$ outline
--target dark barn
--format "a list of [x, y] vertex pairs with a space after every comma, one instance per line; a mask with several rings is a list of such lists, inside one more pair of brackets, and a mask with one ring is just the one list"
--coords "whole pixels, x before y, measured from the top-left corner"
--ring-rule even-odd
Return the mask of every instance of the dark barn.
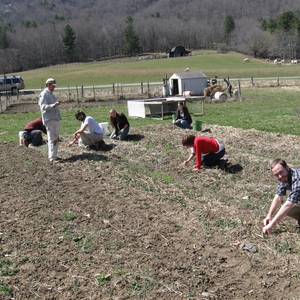
[[186, 56], [190, 53], [192, 52], [186, 50], [185, 47], [181, 46], [175, 46], [177, 47], [173, 47], [170, 52], [167, 52], [168, 57], [179, 57]]

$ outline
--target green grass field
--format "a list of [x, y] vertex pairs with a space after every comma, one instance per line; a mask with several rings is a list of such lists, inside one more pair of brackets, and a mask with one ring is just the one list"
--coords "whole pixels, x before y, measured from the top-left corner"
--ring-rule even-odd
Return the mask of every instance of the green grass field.
[[[299, 75], [300, 65], [284, 65], [280, 67], [276, 66], [271, 62], [260, 60], [250, 59], [250, 63], [243, 63], [243, 55], [234, 53], [221, 54], [201, 52], [194, 56], [180, 58], [151, 60], [145, 61], [129, 61], [129, 59], [83, 64], [76, 64], [46, 68], [20, 73], [26, 82], [26, 88], [37, 88], [42, 86], [46, 77], [55, 77], [61, 86], [82, 84], [89, 85], [103, 84], [117, 82], [148, 82], [162, 80], [166, 75], [170, 76], [175, 72], [182, 72], [187, 66], [192, 71], [201, 71], [210, 77], [217, 74], [219, 78], [229, 75], [233, 78], [243, 78], [253, 76], [263, 77], [288, 76], [294, 76]], [[200, 117], [201, 108], [199, 103], [189, 103], [188, 107], [194, 119], [199, 119], [205, 124], [215, 124], [247, 129], [254, 128], [259, 130], [287, 134], [299, 135], [300, 131], [300, 101], [298, 95], [298, 88], [288, 89], [281, 87], [261, 88], [249, 87], [242, 90], [243, 100], [205, 104], [205, 115]], [[24, 114], [1, 114], [0, 133], [0, 141], [18, 141], [17, 132], [21, 130], [27, 122], [39, 116], [39, 113], [28, 113]], [[71, 134], [79, 127], [79, 122], [75, 120], [74, 115], [78, 108], [74, 103], [74, 108], [61, 111], [63, 116], [61, 135]], [[86, 114], [91, 115], [100, 122], [108, 122], [108, 112], [113, 106], [109, 104], [85, 109]], [[171, 116], [164, 120], [148, 118], [129, 118], [132, 127], [137, 127], [152, 124], [171, 124]], [[113, 107], [118, 111], [127, 112], [126, 101]]]
[[73, 86], [80, 86], [99, 85], [119, 83], [162, 82], [162, 78], [169, 77], [174, 73], [183, 71], [188, 67], [191, 72], [200, 71], [210, 78], [216, 75], [220, 78], [228, 77], [233, 78], [265, 77], [288, 76], [298, 76], [300, 66], [296, 65], [286, 64], [278, 66], [264, 60], [251, 58], [249, 63], [243, 62], [245, 55], [234, 53], [224, 54], [220, 54], [212, 52], [198, 51], [192, 53], [195, 55], [178, 58], [166, 58], [138, 61], [138, 57], [118, 59], [106, 61], [86, 63], [78, 63], [66, 65], [62, 65], [39, 69], [19, 73], [23, 78], [26, 85], [26, 89], [35, 89], [43, 87], [46, 79], [53, 76], [61, 87]]

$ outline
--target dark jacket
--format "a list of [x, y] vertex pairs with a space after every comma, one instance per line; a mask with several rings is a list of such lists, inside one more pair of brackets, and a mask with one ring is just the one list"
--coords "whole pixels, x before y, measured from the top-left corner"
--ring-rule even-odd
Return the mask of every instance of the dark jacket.
[[191, 126], [192, 122], [192, 119], [189, 113], [188, 108], [184, 106], [183, 109], [184, 117], [181, 117], [180, 112], [179, 108], [178, 110], [177, 108], [177, 114], [175, 120], [175, 121], [179, 119], [181, 119], [186, 120]]
[[116, 118], [111, 118], [111, 123], [114, 128], [118, 132], [123, 129], [126, 124], [127, 124], [129, 128], [130, 125], [128, 121], [126, 116], [122, 113], [118, 114], [117, 112]]

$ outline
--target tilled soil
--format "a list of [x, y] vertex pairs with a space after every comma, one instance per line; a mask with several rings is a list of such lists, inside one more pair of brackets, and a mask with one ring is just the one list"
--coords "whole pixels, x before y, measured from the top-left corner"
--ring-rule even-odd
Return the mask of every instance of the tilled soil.
[[[278, 157], [285, 159], [292, 166], [299, 164], [300, 137], [203, 124], [203, 133], [158, 125], [132, 128], [128, 142], [104, 139], [110, 146], [109, 151], [86, 151], [78, 147], [65, 147], [71, 137], [63, 136], [59, 146], [60, 164], [52, 165], [47, 161], [47, 144], [36, 149], [21, 147], [15, 143], [0, 142], [0, 173], [1, 195], [0, 236], [0, 299], [186, 299], [298, 299], [300, 294], [299, 279], [299, 230], [295, 221], [285, 218], [268, 238], [262, 235], [262, 223], [276, 190], [276, 180], [271, 176], [269, 168], [272, 160]], [[181, 139], [186, 132], [216, 137], [225, 143], [228, 162], [226, 170], [215, 168], [204, 168], [198, 172], [192, 172], [193, 164], [182, 166], [183, 161], [189, 156], [189, 151], [181, 146]]]

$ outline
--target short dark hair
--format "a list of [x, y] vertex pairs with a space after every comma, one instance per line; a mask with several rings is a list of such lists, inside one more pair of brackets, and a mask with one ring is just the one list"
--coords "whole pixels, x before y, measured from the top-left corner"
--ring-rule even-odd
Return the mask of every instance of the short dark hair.
[[182, 101], [181, 101], [177, 103], [181, 105], [183, 106], [184, 105]]
[[280, 164], [282, 167], [287, 168], [287, 164], [285, 160], [280, 159], [277, 159], [273, 160], [273, 161], [271, 165], [271, 171], [276, 165]]
[[83, 116], [85, 120], [86, 116], [85, 113], [79, 110], [78, 110], [75, 115], [76, 119], [77, 119], [77, 121], [79, 116]]

